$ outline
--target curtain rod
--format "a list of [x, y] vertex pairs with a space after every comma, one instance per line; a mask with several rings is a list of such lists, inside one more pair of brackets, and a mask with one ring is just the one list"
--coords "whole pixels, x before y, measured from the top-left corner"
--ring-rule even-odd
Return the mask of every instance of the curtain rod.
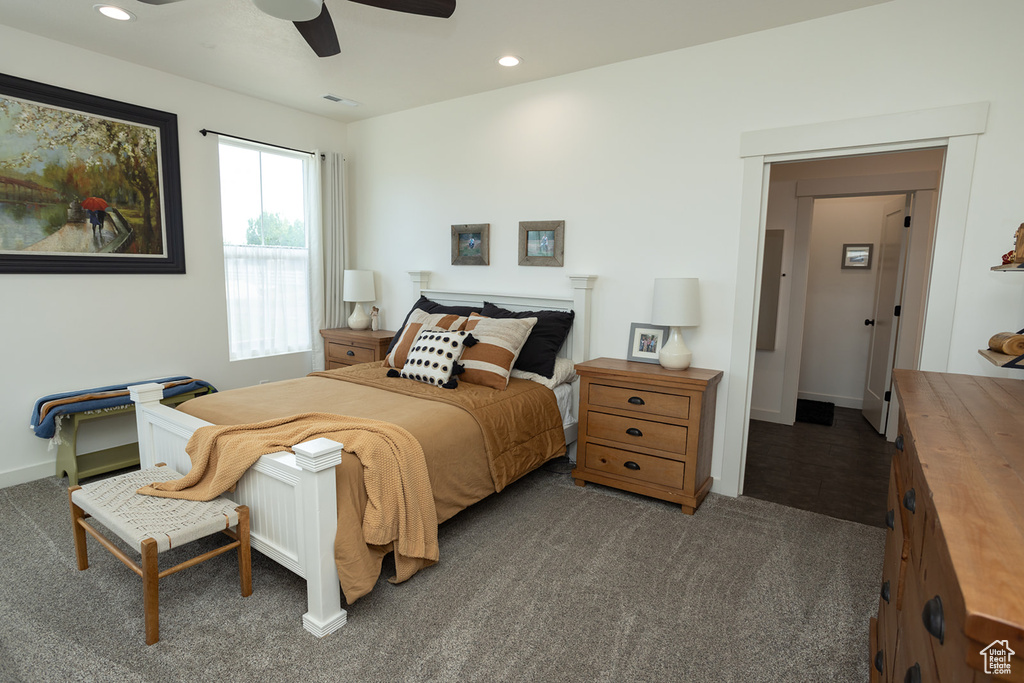
[[[271, 147], [306, 154], [313, 156], [314, 152], [287, 147], [280, 145], [260, 141], [220, 132], [206, 129], [201, 129], [199, 132], [204, 136], [212, 134]], [[321, 159], [325, 158], [324, 154], [320, 154]]]

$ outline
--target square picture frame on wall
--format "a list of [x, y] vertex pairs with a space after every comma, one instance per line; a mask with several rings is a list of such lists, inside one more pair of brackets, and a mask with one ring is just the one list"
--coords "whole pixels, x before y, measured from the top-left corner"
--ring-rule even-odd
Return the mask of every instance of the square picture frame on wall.
[[451, 251], [452, 265], [465, 265], [484, 266], [489, 265], [489, 224], [460, 224], [451, 226]]
[[564, 239], [565, 221], [522, 221], [519, 225], [519, 266], [537, 266], [560, 267], [564, 265]]

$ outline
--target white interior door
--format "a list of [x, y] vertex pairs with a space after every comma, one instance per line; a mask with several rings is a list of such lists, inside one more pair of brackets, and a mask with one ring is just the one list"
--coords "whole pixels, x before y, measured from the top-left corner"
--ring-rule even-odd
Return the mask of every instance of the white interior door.
[[890, 390], [895, 349], [898, 335], [899, 318], [896, 314], [896, 307], [901, 304], [906, 238], [907, 231], [904, 224], [909, 198], [900, 198], [886, 205], [879, 248], [874, 259], [878, 273], [876, 283], [873, 319], [865, 320], [865, 324], [872, 327], [869, 355], [865, 383], [862, 413], [878, 432], [884, 434], [886, 430], [889, 404], [887, 394]]

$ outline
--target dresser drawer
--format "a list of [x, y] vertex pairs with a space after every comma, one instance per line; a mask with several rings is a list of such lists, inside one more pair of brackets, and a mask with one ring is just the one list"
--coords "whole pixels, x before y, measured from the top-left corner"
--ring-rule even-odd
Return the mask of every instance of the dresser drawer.
[[374, 361], [374, 350], [371, 348], [367, 348], [350, 344], [334, 342], [328, 342], [326, 346], [326, 354], [329, 359], [344, 363], [362, 363]]
[[677, 488], [682, 488], [685, 466], [683, 462], [622, 450], [591, 443], [586, 446], [585, 465], [588, 469], [629, 478], [635, 480]]
[[674, 455], [681, 456], [685, 455], [686, 447], [687, 427], [662, 423], [631, 417], [588, 411], [587, 418], [587, 435], [594, 438], [618, 442], [628, 446], [637, 446], [666, 451]]
[[690, 398], [686, 395], [670, 394], [651, 391], [596, 384], [591, 384], [589, 389], [588, 400], [591, 405], [620, 409], [625, 409], [642, 413], [681, 419], [687, 419], [689, 415]]

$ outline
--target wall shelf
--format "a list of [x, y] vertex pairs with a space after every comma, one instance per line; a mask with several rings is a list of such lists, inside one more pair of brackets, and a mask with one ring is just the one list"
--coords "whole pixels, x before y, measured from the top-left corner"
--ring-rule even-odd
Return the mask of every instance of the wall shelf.
[[1020, 272], [1024, 273], [1024, 262], [1019, 263], [1014, 263], [1006, 265], [994, 266], [989, 269], [993, 271], [1006, 272]]
[[1024, 369], [1024, 355], [1018, 356], [1014, 356], [1001, 353], [987, 349], [979, 349], [978, 353], [997, 366], [1007, 368]]

